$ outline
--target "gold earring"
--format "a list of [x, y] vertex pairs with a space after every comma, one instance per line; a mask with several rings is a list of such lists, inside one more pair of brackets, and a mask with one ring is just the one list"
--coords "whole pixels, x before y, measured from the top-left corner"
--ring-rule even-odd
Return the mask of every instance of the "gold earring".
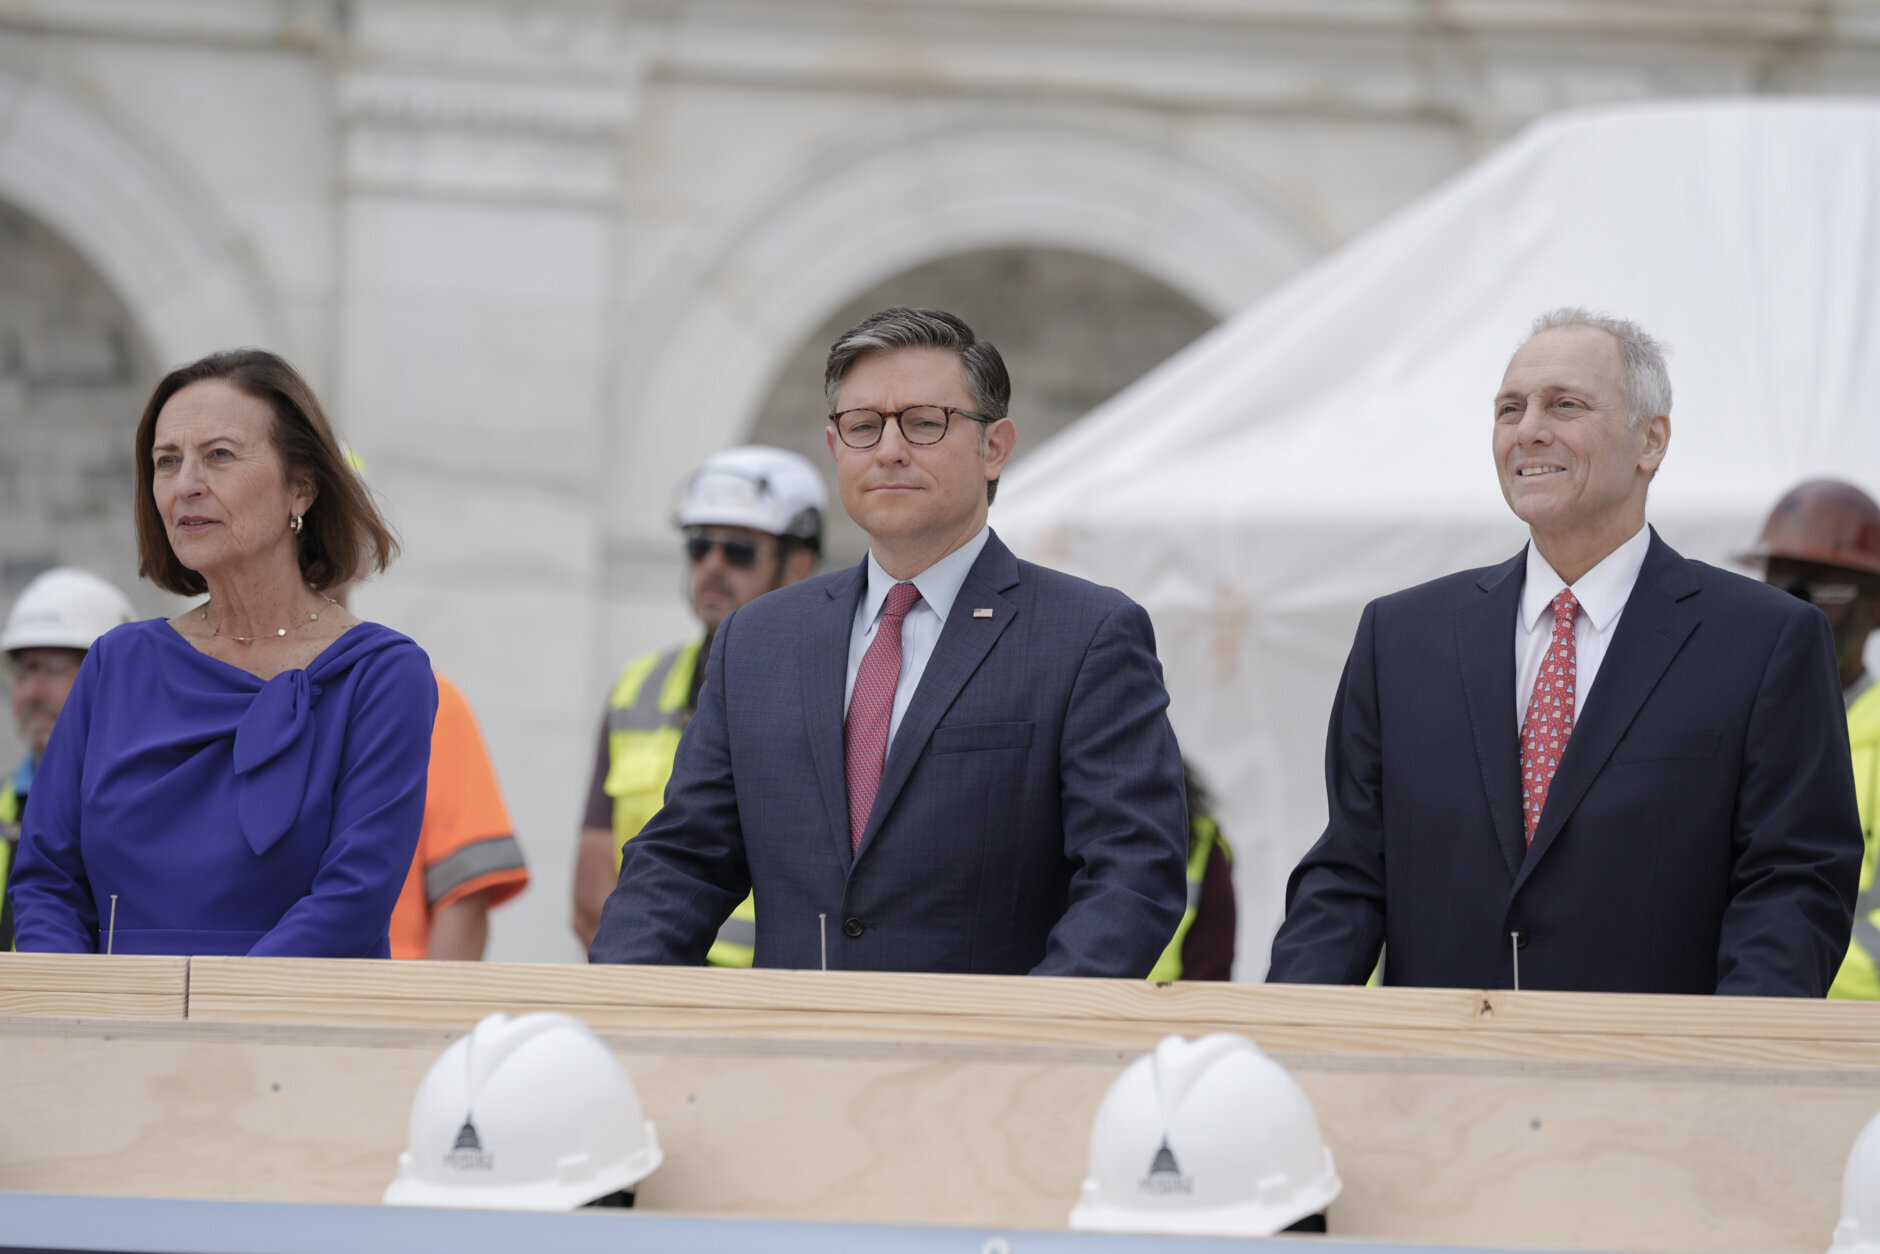
[[297, 535], [303, 531], [303, 520], [301, 515], [292, 515], [290, 518], [290, 530]]

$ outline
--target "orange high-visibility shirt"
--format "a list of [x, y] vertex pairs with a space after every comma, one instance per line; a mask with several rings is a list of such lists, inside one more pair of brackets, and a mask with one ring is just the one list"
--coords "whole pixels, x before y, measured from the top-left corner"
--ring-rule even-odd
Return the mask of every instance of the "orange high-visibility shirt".
[[528, 873], [485, 748], [468, 703], [456, 687], [439, 674], [437, 714], [434, 725], [425, 810], [416, 855], [389, 923], [392, 957], [414, 959], [426, 957], [432, 918], [445, 906], [471, 894], [488, 889], [491, 907], [517, 895], [528, 883]]

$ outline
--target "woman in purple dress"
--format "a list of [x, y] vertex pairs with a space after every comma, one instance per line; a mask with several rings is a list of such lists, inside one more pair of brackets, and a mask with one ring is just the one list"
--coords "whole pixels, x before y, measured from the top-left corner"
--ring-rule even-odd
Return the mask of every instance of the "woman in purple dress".
[[208, 599], [173, 619], [136, 622], [111, 630], [87, 655], [37, 773], [12, 883], [21, 951], [386, 957], [388, 921], [412, 859], [421, 824], [436, 689], [427, 657], [408, 637], [354, 617], [326, 593], [388, 563], [397, 545], [343, 454], [312, 390], [289, 364], [271, 352], [243, 350], [214, 354], [166, 376], [149, 399], [136, 433], [139, 573], [167, 591]]

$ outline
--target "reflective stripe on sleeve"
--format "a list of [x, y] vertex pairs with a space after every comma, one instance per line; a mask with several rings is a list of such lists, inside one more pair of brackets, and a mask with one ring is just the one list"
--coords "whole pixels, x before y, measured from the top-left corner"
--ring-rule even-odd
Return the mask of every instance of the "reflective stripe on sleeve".
[[641, 682], [632, 705], [610, 710], [608, 717], [608, 732], [651, 731], [667, 726], [683, 726], [683, 711], [665, 712], [660, 709], [661, 697], [667, 677], [686, 650], [680, 649], [663, 654]]
[[716, 935], [716, 942], [754, 949], [755, 943], [755, 921], [730, 916], [721, 926]]
[[478, 840], [460, 848], [445, 858], [425, 869], [424, 883], [427, 902], [434, 904], [458, 887], [474, 879], [496, 872], [522, 868], [526, 865], [519, 844], [512, 834]]
[[1851, 942], [1863, 949], [1875, 967], [1880, 969], [1880, 926], [1876, 925], [1875, 914], [1880, 911], [1880, 874], [1876, 874], [1874, 883], [1857, 896]]
[[1871, 915], [1855, 918], [1852, 934], [1852, 942], [1863, 950], [1876, 967], [1880, 967], [1880, 926], [1876, 926]]

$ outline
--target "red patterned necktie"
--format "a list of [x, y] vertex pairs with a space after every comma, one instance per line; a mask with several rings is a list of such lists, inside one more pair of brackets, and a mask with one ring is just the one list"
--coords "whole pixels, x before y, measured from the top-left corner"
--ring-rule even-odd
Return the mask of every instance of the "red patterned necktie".
[[902, 630], [904, 618], [921, 596], [913, 583], [896, 583], [888, 593], [881, 622], [860, 664], [851, 697], [845, 728], [847, 787], [852, 853], [858, 852], [882, 774], [902, 656]]
[[1562, 589], [1551, 602], [1555, 622], [1550, 643], [1535, 681], [1520, 735], [1523, 803], [1527, 844], [1531, 845], [1543, 811], [1549, 789], [1575, 722], [1577, 663], [1573, 628], [1579, 605], [1569, 589]]

